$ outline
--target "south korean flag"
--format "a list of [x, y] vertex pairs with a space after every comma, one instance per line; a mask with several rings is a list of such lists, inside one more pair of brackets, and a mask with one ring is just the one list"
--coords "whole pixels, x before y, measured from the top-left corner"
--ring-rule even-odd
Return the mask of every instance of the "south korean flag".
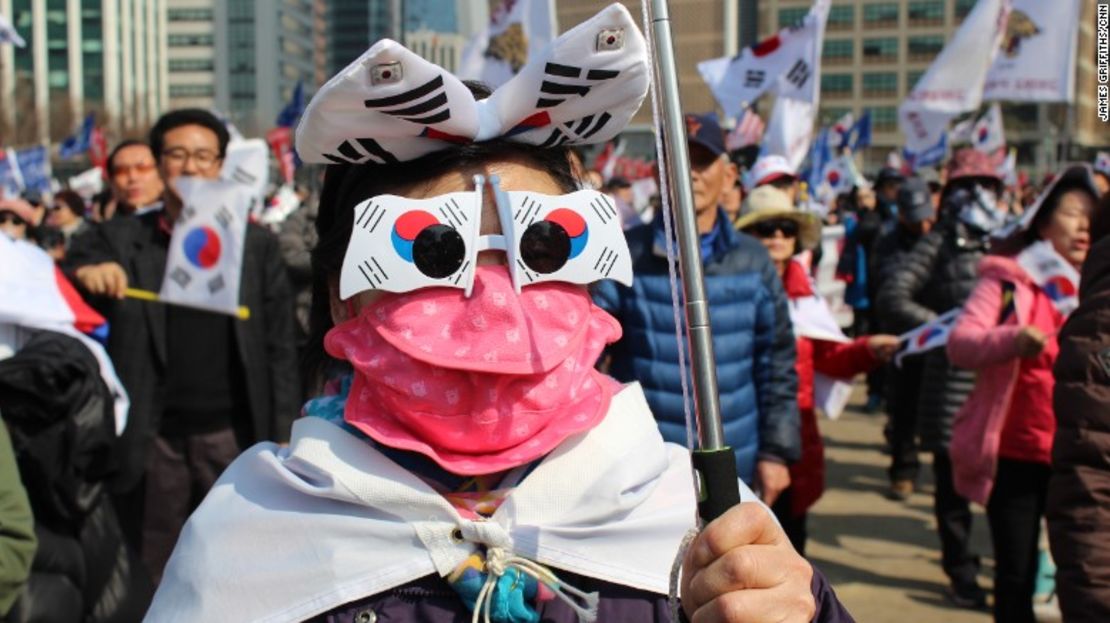
[[554, 196], [525, 191], [505, 192], [495, 189], [511, 273], [517, 291], [531, 284], [554, 281], [579, 284], [588, 284], [608, 278], [631, 287], [633, 277], [631, 259], [618, 210], [610, 197], [597, 191], [583, 190], [567, 195]]
[[370, 198], [354, 207], [354, 225], [340, 274], [340, 297], [345, 300], [361, 291], [378, 290], [399, 293], [430, 287], [449, 287], [463, 289], [468, 297], [472, 288], [478, 248], [478, 236], [480, 224], [481, 195], [479, 191], [450, 193], [426, 199], [411, 199], [394, 195], [382, 195]]
[[182, 212], [174, 225], [160, 297], [163, 302], [192, 307], [245, 318], [247, 313], [239, 307], [239, 290], [248, 211], [252, 201], [251, 190], [239, 183], [225, 180], [213, 181], [194, 178], [179, 178], [175, 184], [183, 204]]

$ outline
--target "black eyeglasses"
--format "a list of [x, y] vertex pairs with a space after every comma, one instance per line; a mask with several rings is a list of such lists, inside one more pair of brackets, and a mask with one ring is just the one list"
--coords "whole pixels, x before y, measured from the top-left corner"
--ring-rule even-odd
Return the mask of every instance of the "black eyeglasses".
[[11, 223], [17, 226], [26, 224], [26, 221], [21, 217], [16, 214], [9, 212], [0, 212], [0, 225]]
[[799, 227], [798, 222], [792, 219], [771, 219], [757, 222], [746, 229], [752, 233], [757, 237], [762, 238], [769, 238], [774, 236], [776, 231], [781, 231], [785, 238], [793, 238], [797, 236], [799, 231]]

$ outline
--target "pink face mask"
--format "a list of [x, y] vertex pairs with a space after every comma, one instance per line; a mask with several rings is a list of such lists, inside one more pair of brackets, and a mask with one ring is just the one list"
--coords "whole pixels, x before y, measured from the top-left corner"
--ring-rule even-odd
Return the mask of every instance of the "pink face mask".
[[345, 411], [345, 420], [377, 441], [391, 447], [420, 452], [455, 474], [470, 475], [493, 473], [525, 464], [545, 455], [569, 436], [590, 429], [603, 418], [618, 384], [593, 368], [604, 347], [620, 338], [621, 328], [615, 319], [594, 305], [585, 288], [556, 282], [533, 285], [516, 294], [506, 266], [481, 266], [476, 270], [474, 290], [468, 299], [461, 290], [434, 288], [399, 295], [389, 294], [362, 309], [360, 315], [333, 328], [325, 338], [325, 348], [331, 356], [350, 362], [355, 372]]

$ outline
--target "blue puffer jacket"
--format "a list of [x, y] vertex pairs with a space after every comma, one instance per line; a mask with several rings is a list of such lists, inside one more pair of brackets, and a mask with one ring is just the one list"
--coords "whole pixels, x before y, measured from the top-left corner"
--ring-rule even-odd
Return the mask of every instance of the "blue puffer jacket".
[[[764, 247], [753, 239], [732, 229], [721, 214], [714, 232], [703, 237], [702, 253], [716, 360], [725, 439], [735, 452], [739, 477], [752, 485], [756, 457], [790, 463], [800, 456], [799, 419], [796, 401], [795, 344], [784, 291], [779, 277]], [[622, 322], [623, 338], [610, 348], [611, 360], [610, 374], [622, 382], [640, 381], [664, 439], [686, 445], [686, 429], [667, 261], [658, 239], [659, 222], [626, 231], [633, 262], [634, 282], [631, 288], [609, 281], [601, 282], [594, 287], [595, 302]]]

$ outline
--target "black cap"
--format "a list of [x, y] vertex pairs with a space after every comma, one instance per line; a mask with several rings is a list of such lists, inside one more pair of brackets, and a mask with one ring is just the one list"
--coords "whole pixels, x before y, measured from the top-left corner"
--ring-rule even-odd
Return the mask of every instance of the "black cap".
[[879, 185], [887, 181], [891, 181], [900, 182], [906, 179], [905, 177], [901, 172], [894, 168], [890, 167], [884, 167], [879, 171], [875, 185]]
[[631, 183], [625, 178], [621, 176], [612, 176], [606, 184], [606, 187], [611, 188], [623, 189], [626, 188], [631, 188]]
[[932, 203], [930, 189], [928, 183], [919, 177], [913, 176], [906, 179], [898, 191], [897, 202], [900, 215], [904, 215], [907, 221], [914, 223], [922, 222], [935, 216], [935, 209]]
[[726, 152], [723, 132], [720, 126], [715, 113], [707, 113], [702, 115], [686, 114], [685, 118], [688, 140], [704, 147], [717, 156]]

